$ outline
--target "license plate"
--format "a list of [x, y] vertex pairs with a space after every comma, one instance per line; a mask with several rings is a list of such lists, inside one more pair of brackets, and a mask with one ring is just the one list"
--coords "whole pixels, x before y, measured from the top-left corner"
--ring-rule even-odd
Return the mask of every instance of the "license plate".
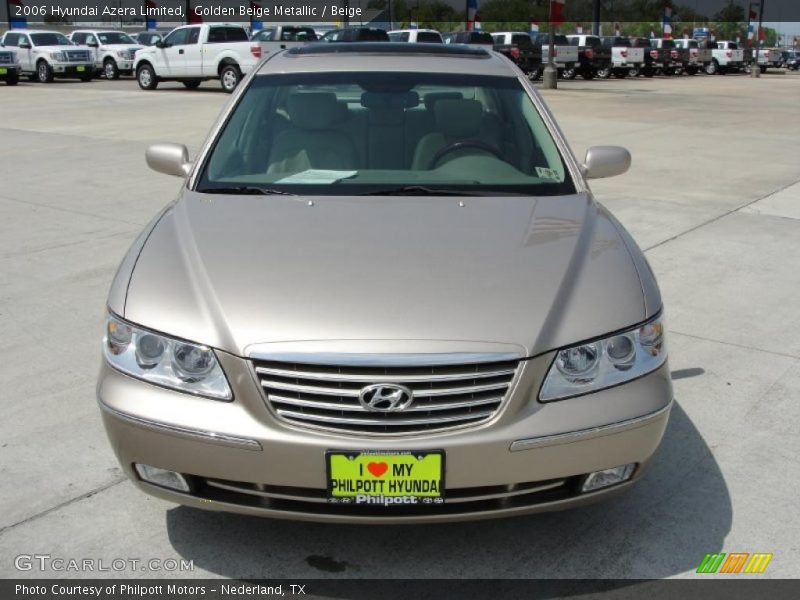
[[77, 66], [76, 70], [79, 72], [81, 72], [85, 71], [85, 67], [83, 66]]
[[326, 455], [328, 480], [328, 500], [333, 503], [392, 507], [425, 504], [442, 504], [444, 500], [444, 474], [445, 456], [443, 451], [328, 451]]
[[6, 68], [0, 68], [0, 75], [4, 75], [8, 72]]

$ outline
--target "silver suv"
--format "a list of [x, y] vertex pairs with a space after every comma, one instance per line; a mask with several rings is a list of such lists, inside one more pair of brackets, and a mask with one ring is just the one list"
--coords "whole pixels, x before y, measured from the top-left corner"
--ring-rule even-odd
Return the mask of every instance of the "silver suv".
[[621, 174], [631, 163], [626, 149], [608, 146], [590, 148], [582, 164], [575, 160], [547, 108], [524, 74], [500, 54], [469, 46], [384, 43], [298, 46], [269, 57], [243, 82], [194, 162], [183, 145], [161, 144], [149, 148], [146, 159], [154, 170], [186, 179], [181, 193], [141, 234], [121, 264], [110, 290], [98, 395], [107, 432], [124, 471], [144, 492], [198, 508], [304, 520], [384, 523], [464, 520], [567, 508], [621, 493], [642, 476], [662, 438], [672, 401], [659, 290], [642, 252], [621, 225], [593, 199], [585, 179]]

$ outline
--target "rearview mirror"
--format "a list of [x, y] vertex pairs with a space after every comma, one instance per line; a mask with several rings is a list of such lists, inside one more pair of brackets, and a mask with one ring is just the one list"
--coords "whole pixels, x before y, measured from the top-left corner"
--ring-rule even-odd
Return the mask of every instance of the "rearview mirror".
[[146, 152], [146, 161], [149, 167], [155, 171], [165, 174], [180, 177], [186, 177], [191, 169], [192, 165], [189, 159], [188, 150], [185, 145], [170, 143], [162, 143], [151, 145]]
[[630, 167], [632, 159], [628, 150], [619, 146], [592, 146], [587, 150], [582, 168], [582, 172], [587, 179], [594, 179], [611, 177], [625, 173]]

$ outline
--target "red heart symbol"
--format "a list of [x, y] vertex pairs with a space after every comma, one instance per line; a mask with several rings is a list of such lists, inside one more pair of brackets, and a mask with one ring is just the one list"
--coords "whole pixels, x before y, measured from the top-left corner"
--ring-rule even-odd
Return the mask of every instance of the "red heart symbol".
[[370, 462], [367, 466], [371, 474], [376, 477], [381, 477], [388, 469], [388, 464], [385, 462], [375, 463], [377, 462]]

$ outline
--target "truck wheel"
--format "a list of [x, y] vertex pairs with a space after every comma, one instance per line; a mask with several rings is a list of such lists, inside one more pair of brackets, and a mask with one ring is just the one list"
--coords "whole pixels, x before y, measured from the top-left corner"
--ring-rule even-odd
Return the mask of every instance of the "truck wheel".
[[19, 80], [19, 73], [15, 71], [13, 71], [8, 74], [5, 81], [7, 85], [11, 86], [15, 86], [18, 84]]
[[577, 74], [577, 70], [573, 67], [571, 68], [567, 68], [559, 71], [559, 76], [566, 80], [572, 80], [576, 78]]
[[532, 70], [528, 75], [529, 79], [533, 81], [537, 81], [541, 79], [543, 70], [540, 68], [539, 68]]
[[106, 79], [111, 80], [115, 80], [119, 79], [120, 73], [116, 63], [114, 60], [109, 58], [104, 61], [104, 66], [103, 71]]
[[158, 79], [151, 65], [147, 64], [142, 64], [137, 70], [137, 81], [141, 89], [146, 90], [154, 90], [158, 85]]
[[224, 66], [220, 72], [220, 78], [221, 86], [225, 92], [232, 93], [238, 84], [241, 78], [241, 73], [237, 65], [233, 64], [229, 64]]
[[628, 72], [630, 77], [637, 77], [642, 74], [641, 73], [641, 69], [637, 68], [638, 67], [633, 67]]
[[604, 67], [597, 70], [597, 76], [601, 79], [606, 79], [610, 78], [612, 73], [612, 69], [609, 67]]
[[40, 60], [37, 64], [37, 78], [40, 83], [51, 83], [54, 78], [54, 73], [52, 67], [44, 60]]
[[188, 89], [196, 89], [200, 86], [201, 82], [201, 80], [186, 80], [182, 81], [183, 85]]
[[719, 70], [719, 65], [717, 60], [713, 58], [712, 62], [708, 63], [705, 68], [706, 74], [711, 75], [715, 75]]

